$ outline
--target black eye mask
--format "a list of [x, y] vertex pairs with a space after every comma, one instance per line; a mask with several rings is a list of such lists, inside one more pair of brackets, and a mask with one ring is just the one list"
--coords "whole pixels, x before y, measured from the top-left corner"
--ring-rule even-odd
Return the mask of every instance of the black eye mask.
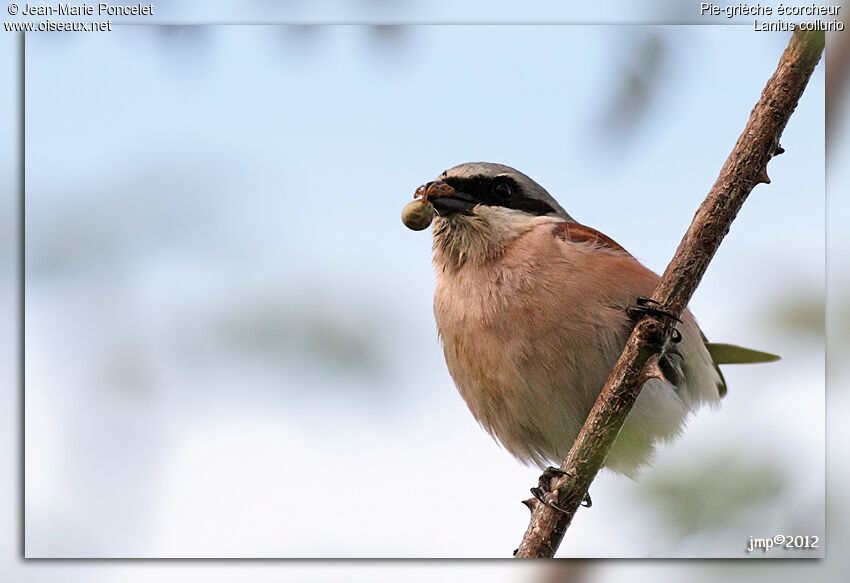
[[498, 206], [523, 211], [535, 215], [545, 215], [557, 212], [547, 202], [527, 196], [522, 188], [513, 178], [505, 176], [499, 176], [491, 178], [479, 175], [465, 178], [447, 177], [445, 180], [457, 193], [452, 197], [466, 201], [473, 201], [477, 204], [492, 206]]

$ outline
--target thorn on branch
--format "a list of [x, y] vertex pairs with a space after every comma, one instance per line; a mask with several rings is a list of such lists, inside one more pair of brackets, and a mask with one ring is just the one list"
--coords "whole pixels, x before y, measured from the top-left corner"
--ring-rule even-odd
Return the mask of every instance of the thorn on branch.
[[660, 363], [663, 353], [656, 353], [648, 358], [638, 377], [637, 386], [644, 386], [645, 383], [653, 379], [657, 379], [663, 382], [678, 385], [681, 380], [677, 377], [670, 377], [669, 374], [677, 374], [674, 370], [667, 373], [663, 372]]
[[784, 153], [786, 151], [785, 150], [781, 145], [777, 143], [776, 147], [772, 155], [774, 157]]
[[657, 359], [652, 362], [648, 362], [644, 370], [644, 374], [640, 381], [641, 385], [649, 380], [654, 378], [662, 381], [663, 382], [668, 382], [665, 376], [661, 370], [659, 365]]
[[537, 504], [539, 504], [539, 503], [536, 498], [531, 498], [524, 500], [520, 502], [525, 505], [529, 510], [529, 511], [533, 513], [536, 508]]
[[763, 183], [768, 184], [772, 183], [767, 173], [766, 167], [761, 170], [761, 171], [757, 177], [755, 183], [756, 184]]

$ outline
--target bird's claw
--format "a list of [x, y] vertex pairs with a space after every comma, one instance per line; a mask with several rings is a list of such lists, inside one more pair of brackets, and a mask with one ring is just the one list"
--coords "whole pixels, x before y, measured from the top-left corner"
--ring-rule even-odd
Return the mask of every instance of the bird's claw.
[[[557, 491], [551, 491], [551, 478], [569, 475], [567, 473], [553, 466], [549, 466], [544, 471], [540, 477], [538, 487], [531, 488], [531, 492], [538, 501], [553, 509], [565, 514], [570, 512], [558, 504]], [[592, 503], [588, 492], [584, 498], [581, 506], [586, 507], [590, 507]]]
[[555, 496], [552, 492], [546, 491], [539, 487], [535, 487], [530, 490], [534, 497], [541, 503], [567, 515], [568, 511], [557, 504], [557, 500]]
[[[670, 318], [682, 324], [682, 320], [671, 313], [658, 307], [660, 303], [650, 298], [643, 296], [637, 296], [634, 306], [630, 306], [626, 309], [627, 313], [633, 320], [637, 320], [640, 316], [647, 315]], [[682, 335], [675, 327], [672, 332], [671, 343], [679, 343], [682, 339]]]
[[637, 296], [634, 306], [630, 306], [627, 308], [627, 312], [633, 319], [643, 315], [661, 316], [670, 318], [680, 323], [683, 321], [673, 314], [658, 307], [660, 303], [650, 298], [643, 296]]

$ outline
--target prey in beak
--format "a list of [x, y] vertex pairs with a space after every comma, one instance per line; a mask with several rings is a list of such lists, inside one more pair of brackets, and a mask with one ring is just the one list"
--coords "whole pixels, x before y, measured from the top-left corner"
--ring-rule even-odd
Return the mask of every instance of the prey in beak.
[[457, 212], [468, 214], [479, 202], [467, 195], [454, 189], [453, 187], [443, 180], [436, 180], [421, 186], [415, 192], [414, 198], [418, 198], [431, 203], [439, 216], [444, 217]]

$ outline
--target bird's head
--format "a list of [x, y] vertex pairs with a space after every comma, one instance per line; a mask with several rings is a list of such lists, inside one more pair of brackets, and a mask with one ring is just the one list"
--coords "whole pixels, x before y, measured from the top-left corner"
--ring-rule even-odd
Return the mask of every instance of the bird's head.
[[457, 268], [469, 262], [486, 261], [498, 255], [516, 238], [542, 222], [572, 221], [571, 217], [544, 188], [526, 175], [508, 166], [493, 163], [476, 162], [460, 164], [441, 173], [435, 181], [419, 189], [434, 193], [426, 197], [433, 204], [436, 214], [433, 224], [435, 262], [439, 268]]

